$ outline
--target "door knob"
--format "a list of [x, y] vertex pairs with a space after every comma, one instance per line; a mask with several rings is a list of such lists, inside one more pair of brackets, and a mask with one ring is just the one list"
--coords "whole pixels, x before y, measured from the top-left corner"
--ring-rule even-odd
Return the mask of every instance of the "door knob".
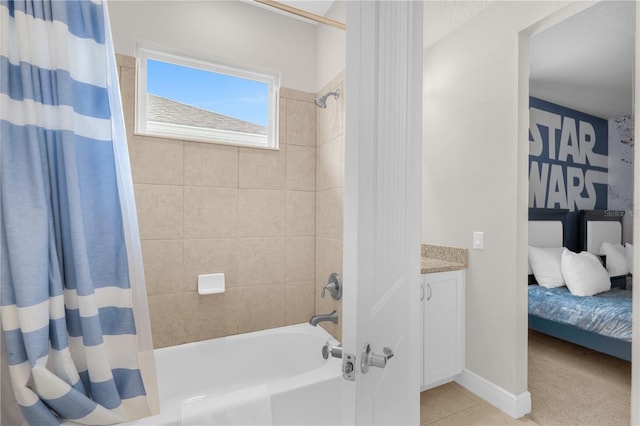
[[361, 365], [361, 373], [367, 373], [370, 366], [381, 368], [385, 368], [388, 360], [393, 357], [394, 353], [390, 348], [386, 347], [383, 348], [383, 355], [372, 352], [370, 344], [367, 343], [366, 342], [362, 352]]

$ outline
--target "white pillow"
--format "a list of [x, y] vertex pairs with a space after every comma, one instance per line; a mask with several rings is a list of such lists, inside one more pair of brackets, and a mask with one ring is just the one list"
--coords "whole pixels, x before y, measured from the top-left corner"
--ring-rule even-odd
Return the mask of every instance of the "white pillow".
[[606, 270], [599, 260], [594, 254], [584, 251], [580, 253], [575, 253], [565, 249], [561, 256], [561, 268], [564, 279], [569, 290], [574, 296], [591, 296], [595, 294], [610, 290], [611, 284], [609, 276]]
[[610, 276], [617, 276], [629, 274], [629, 271], [626, 258], [625, 249], [620, 243], [613, 244], [608, 242], [603, 242], [600, 248], [600, 254], [605, 255], [606, 257], [606, 268]]
[[630, 243], [626, 243], [625, 246], [625, 255], [627, 267], [630, 274], [633, 274], [633, 245]]
[[548, 288], [552, 288], [564, 286], [565, 282], [562, 275], [561, 266], [561, 258], [564, 248], [549, 248], [529, 246], [528, 251], [529, 262], [534, 275], [539, 285]]

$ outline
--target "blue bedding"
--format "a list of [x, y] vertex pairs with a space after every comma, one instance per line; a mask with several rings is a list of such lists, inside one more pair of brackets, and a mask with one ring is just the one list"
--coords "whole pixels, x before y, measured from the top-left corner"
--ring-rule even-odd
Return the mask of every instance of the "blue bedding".
[[529, 313], [549, 320], [574, 325], [583, 329], [614, 338], [631, 342], [632, 335], [632, 304], [631, 291], [614, 288], [607, 292], [601, 293], [588, 297], [581, 297], [573, 296], [566, 287], [549, 289], [538, 285], [529, 285], [528, 289], [529, 299]]

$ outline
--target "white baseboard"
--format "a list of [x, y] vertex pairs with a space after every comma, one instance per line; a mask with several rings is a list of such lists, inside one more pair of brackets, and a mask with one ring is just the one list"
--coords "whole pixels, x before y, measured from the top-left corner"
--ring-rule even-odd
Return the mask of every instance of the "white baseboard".
[[514, 418], [519, 418], [531, 412], [531, 394], [527, 391], [517, 395], [512, 394], [499, 386], [476, 374], [466, 369], [456, 378], [456, 382], [504, 412]]

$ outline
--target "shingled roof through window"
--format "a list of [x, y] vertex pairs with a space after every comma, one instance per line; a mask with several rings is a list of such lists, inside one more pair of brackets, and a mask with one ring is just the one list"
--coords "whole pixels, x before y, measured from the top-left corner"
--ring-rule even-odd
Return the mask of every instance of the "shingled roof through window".
[[263, 135], [267, 135], [267, 128], [256, 124], [230, 117], [185, 104], [151, 94], [147, 94], [147, 120], [171, 124], [238, 132]]

